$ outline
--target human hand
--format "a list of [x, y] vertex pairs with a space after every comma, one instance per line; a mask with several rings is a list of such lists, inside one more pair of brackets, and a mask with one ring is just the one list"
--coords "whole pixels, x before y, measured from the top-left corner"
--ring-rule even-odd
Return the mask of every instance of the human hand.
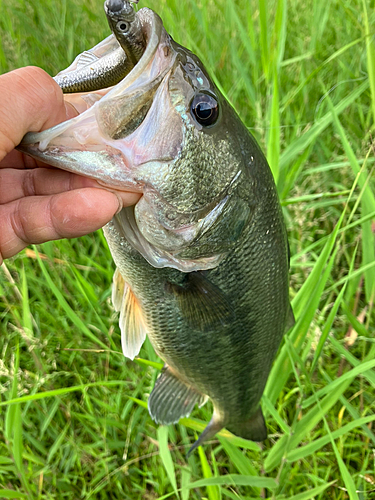
[[0, 265], [4, 258], [11, 257], [31, 243], [35, 244], [57, 239], [78, 237], [96, 230], [106, 224], [121, 207], [135, 204], [141, 195], [136, 193], [114, 192], [107, 191], [95, 181], [75, 174], [52, 168], [41, 167], [40, 163], [14, 149], [20, 142], [25, 134], [30, 131], [41, 131], [77, 115], [77, 110], [64, 100], [62, 92], [59, 87], [49, 75], [39, 68], [29, 67], [16, 70], [0, 76]]

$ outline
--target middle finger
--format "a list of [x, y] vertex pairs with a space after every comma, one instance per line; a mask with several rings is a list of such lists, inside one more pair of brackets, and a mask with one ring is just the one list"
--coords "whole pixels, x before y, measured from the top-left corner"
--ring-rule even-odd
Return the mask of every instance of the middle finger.
[[0, 170], [0, 204], [8, 203], [24, 197], [50, 195], [85, 187], [100, 187], [96, 181], [68, 172], [56, 169], [48, 168], [37, 168], [26, 170], [5, 168]]

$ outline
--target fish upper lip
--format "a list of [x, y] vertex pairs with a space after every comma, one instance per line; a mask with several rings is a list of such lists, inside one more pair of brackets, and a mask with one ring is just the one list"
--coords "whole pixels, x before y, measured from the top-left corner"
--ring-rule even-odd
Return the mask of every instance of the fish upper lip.
[[118, 13], [123, 9], [124, 4], [122, 0], [106, 0], [104, 5], [107, 10], [108, 8], [108, 11]]
[[130, 2], [124, 2], [120, 0], [119, 4], [116, 3], [114, 8], [109, 7], [108, 3], [114, 0], [107, 0], [104, 4], [104, 8], [107, 16], [109, 16], [112, 20], [116, 21], [119, 17], [124, 16], [130, 15], [133, 9], [130, 4]]

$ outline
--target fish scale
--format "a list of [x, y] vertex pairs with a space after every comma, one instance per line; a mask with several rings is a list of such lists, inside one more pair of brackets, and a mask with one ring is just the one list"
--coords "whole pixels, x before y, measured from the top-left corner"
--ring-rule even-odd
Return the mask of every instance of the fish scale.
[[[39, 134], [27, 135], [21, 147], [23, 151], [52, 165], [94, 178], [113, 189], [135, 190], [144, 194], [135, 207], [125, 207], [103, 230], [117, 268], [114, 280], [113, 300], [120, 317], [123, 353], [132, 359], [139, 353], [146, 331], [156, 352], [166, 362], [147, 403], [150, 414], [157, 423], [173, 424], [210, 398], [214, 407], [213, 417], [190, 451], [224, 427], [244, 438], [260, 441], [268, 437], [260, 402], [272, 363], [284, 333], [294, 321], [288, 294], [289, 253], [286, 231], [274, 181], [266, 160], [255, 140], [211, 80], [199, 59], [172, 39], [166, 32], [159, 17], [149, 9], [142, 9], [136, 13], [136, 37], [146, 42], [143, 54], [123, 80], [110, 91], [101, 93], [96, 99], [84, 96], [93, 105], [78, 117]], [[121, 8], [120, 0], [109, 4]]]

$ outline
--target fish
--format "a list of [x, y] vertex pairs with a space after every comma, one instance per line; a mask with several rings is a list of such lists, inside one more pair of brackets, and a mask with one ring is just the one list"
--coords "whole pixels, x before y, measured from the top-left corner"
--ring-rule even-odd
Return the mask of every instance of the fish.
[[126, 54], [129, 61], [130, 61], [135, 65], [139, 60], [143, 54], [145, 49], [145, 42], [142, 27], [139, 19], [132, 5], [129, 1], [119, 0], [105, 0], [104, 7], [109, 25], [118, 42]]
[[108, 21], [113, 33], [104, 40], [91, 49], [80, 54], [68, 68], [58, 73], [54, 78], [64, 93], [91, 92], [115, 85], [124, 79], [138, 61], [145, 49], [145, 43], [142, 28], [133, 7], [129, 2], [121, 0], [106, 0], [104, 7]]
[[84, 52], [77, 56], [70, 66], [53, 77], [64, 93], [91, 92], [116, 85], [124, 79], [134, 66], [128, 59], [122, 48], [113, 34], [111, 35], [91, 49]]
[[272, 173], [258, 144], [212, 80], [198, 57], [178, 43], [167, 33], [159, 16], [152, 9], [142, 8], [137, 13], [145, 41], [144, 51], [137, 63], [121, 82], [92, 99], [92, 106], [80, 115], [43, 132], [27, 134], [18, 149], [51, 165], [95, 179], [106, 187], [143, 193], [135, 206], [123, 208], [103, 229], [116, 266], [112, 296], [114, 307], [120, 314], [119, 321], [123, 354], [132, 360], [137, 356], [147, 335], [157, 353], [165, 364], [148, 399], [148, 411], [157, 424], [168, 425], [177, 422], [210, 399], [214, 408], [212, 418], [189, 452], [224, 428], [243, 438], [259, 442], [267, 439], [267, 430], [260, 402], [271, 367], [284, 333], [292, 326], [294, 320], [289, 298], [289, 249], [286, 229]]

